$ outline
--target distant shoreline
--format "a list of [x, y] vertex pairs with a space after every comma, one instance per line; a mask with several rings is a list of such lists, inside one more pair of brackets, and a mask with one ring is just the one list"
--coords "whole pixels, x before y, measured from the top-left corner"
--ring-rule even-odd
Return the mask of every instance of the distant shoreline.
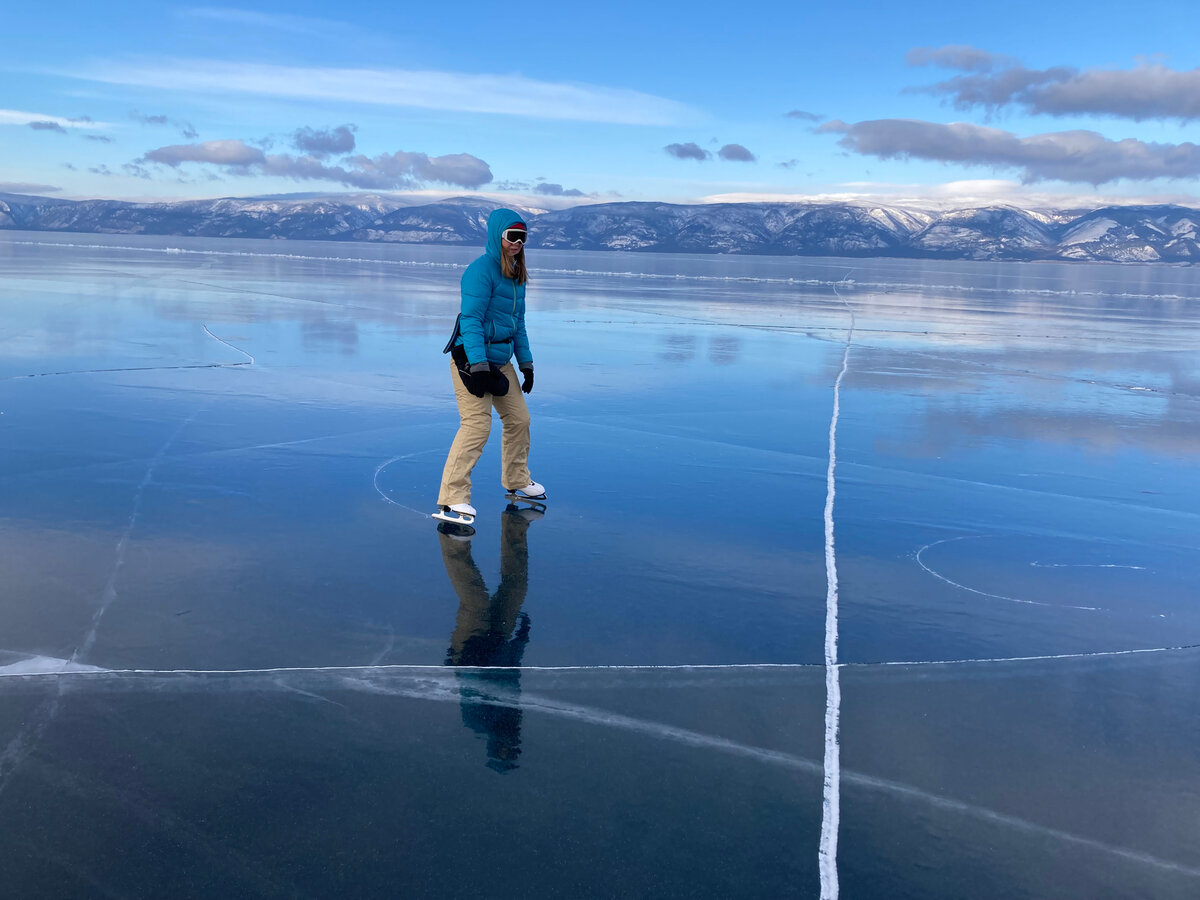
[[[578, 206], [556, 211], [520, 210], [531, 227], [531, 249], [702, 255], [999, 262], [1094, 262], [1187, 265], [1200, 261], [1200, 210], [1173, 205], [1104, 207], [1087, 211], [1029, 210], [1007, 205], [941, 211], [866, 203], [739, 203], [696, 205], [630, 202]], [[484, 243], [486, 216], [497, 204], [480, 198], [460, 197], [412, 207], [386, 197], [275, 199], [261, 198], [141, 203], [118, 201], [73, 201], [0, 193], [0, 230], [48, 234], [123, 235], [322, 241], [340, 243], [479, 247]]]

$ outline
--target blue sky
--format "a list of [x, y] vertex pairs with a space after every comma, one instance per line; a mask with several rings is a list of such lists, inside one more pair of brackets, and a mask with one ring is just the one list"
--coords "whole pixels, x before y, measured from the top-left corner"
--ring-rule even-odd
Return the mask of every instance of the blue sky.
[[435, 197], [467, 193], [550, 207], [617, 200], [863, 198], [878, 202], [1088, 204], [1117, 199], [1199, 202], [1200, 17], [1194, 0], [1166, 0], [1146, 9], [1107, 0], [1017, 0], [1001, 6], [922, 0], [905, 4], [772, 2], [654, 3], [617, 1], [600, 4], [435, 2], [358, 5], [307, 2], [219, 6], [135, 2], [22, 4], [3, 13], [6, 52], [0, 62], [0, 190], [68, 198], [167, 199], [308, 192], [394, 192]]

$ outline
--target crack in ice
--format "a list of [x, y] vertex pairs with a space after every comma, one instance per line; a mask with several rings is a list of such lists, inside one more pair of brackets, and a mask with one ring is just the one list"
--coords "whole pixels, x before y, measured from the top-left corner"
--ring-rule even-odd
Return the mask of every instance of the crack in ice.
[[[708, 750], [817, 776], [827, 770], [815, 761], [785, 751], [756, 746], [662, 722], [630, 716], [608, 710], [571, 703], [525, 690], [518, 693], [496, 684], [488, 695], [464, 696], [454, 674], [460, 670], [492, 671], [506, 667], [432, 666], [410, 666], [282, 668], [254, 670], [121, 670], [58, 672], [40, 671], [39, 675], [107, 676], [108, 680], [131, 674], [168, 676], [241, 675], [265, 675], [264, 684], [290, 694], [341, 706], [317, 690], [345, 690], [431, 702], [461, 703], [464, 699], [475, 705], [511, 708], [574, 721], [602, 728], [612, 728], [703, 750]], [[840, 780], [859, 789], [869, 790], [928, 805], [939, 810], [1111, 855], [1131, 862], [1200, 878], [1200, 868], [1109, 843], [938, 794], [898, 781], [849, 770], [840, 771]], [[289, 685], [281, 675], [317, 673], [328, 678], [319, 685], [305, 681]], [[371, 675], [416, 674], [405, 684], [389, 683]], [[152, 689], [161, 691], [174, 679], [163, 678]], [[187, 678], [180, 678], [178, 687], [186, 690], [192, 687]], [[720, 666], [711, 668], [747, 668], [742, 666]], [[196, 689], [202, 693], [207, 687], [201, 683]]]
[[[132, 511], [125, 530], [117, 544], [114, 562], [100, 597], [100, 604], [93, 616], [90, 629], [69, 660], [56, 661], [62, 664], [56, 667], [47, 657], [41, 656], [13, 665], [23, 665], [27, 670], [21, 675], [38, 674], [57, 676], [107, 671], [82, 664], [80, 660], [90, 651], [95, 642], [101, 621], [117, 597], [116, 582], [124, 563], [127, 545], [140, 513], [142, 498], [153, 477], [154, 471], [178, 436], [199, 414], [201, 410], [196, 410], [176, 428], [152, 458], [135, 490]], [[38, 744], [60, 710], [66, 680], [58, 680], [55, 695], [38, 707], [0, 754], [0, 794], [6, 788], [15, 772]], [[0, 667], [0, 676], [11, 676], [18, 673], [5, 672], [12, 666]], [[35, 672], [28, 672], [31, 662]]]
[[847, 371], [856, 322], [853, 309], [834, 285], [834, 292], [850, 314], [850, 325], [846, 335], [840, 369], [833, 387], [833, 404], [828, 437], [828, 460], [824, 514], [825, 555], [827, 579], [826, 624], [824, 655], [826, 690], [825, 734], [824, 743], [822, 821], [818, 856], [822, 900], [837, 900], [839, 893], [837, 854], [840, 819], [840, 708], [841, 699], [838, 657], [838, 585], [834, 533], [834, 505], [836, 493], [836, 439], [840, 410], [840, 390]]

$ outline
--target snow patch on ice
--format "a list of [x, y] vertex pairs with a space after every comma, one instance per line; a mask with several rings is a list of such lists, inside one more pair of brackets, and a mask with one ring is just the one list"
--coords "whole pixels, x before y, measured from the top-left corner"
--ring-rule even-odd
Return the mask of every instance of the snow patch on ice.
[[107, 671], [105, 668], [76, 662], [70, 660], [38, 655], [13, 662], [6, 665], [0, 665], [0, 677], [30, 675], [39, 675], [60, 673], [99, 672]]

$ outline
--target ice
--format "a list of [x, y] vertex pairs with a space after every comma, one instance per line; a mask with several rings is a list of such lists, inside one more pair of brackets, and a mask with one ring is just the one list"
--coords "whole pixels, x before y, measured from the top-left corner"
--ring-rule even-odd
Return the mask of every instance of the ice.
[[843, 897], [964, 898], [986, 885], [1001, 897], [1196, 896], [1200, 871], [1193, 777], [1199, 734], [1200, 617], [1195, 576], [1200, 548], [1199, 288], [1181, 267], [708, 257], [539, 251], [532, 260], [529, 324], [536, 362], [532, 472], [551, 494], [544, 518], [516, 521], [498, 483], [498, 429], [475, 474], [476, 537], [447, 545], [428, 516], [455, 422], [444, 345], [470, 249], [7, 233], [0, 235], [0, 479], [4, 483], [0, 677], [0, 840], [11, 890], [24, 896], [815, 896], [837, 884]]
[[100, 667], [81, 664], [68, 659], [61, 659], [38, 655], [24, 658], [8, 663], [0, 664], [0, 677], [11, 677], [27, 675], [31, 676], [86, 672], [100, 672], [107, 671]]

